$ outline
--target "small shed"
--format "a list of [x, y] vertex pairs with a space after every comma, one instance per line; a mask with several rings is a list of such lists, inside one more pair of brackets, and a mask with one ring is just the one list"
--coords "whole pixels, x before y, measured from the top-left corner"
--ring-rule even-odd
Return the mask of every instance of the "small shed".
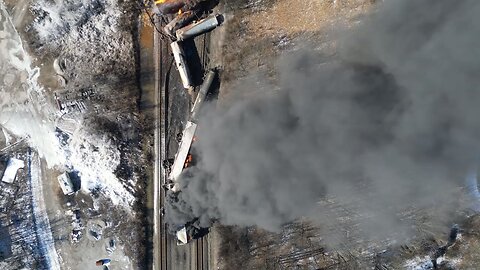
[[65, 195], [70, 195], [74, 193], [74, 187], [72, 182], [67, 172], [65, 172], [57, 177], [58, 181], [62, 190]]
[[25, 164], [23, 160], [18, 159], [14, 158], [10, 158], [7, 163], [6, 169], [5, 170], [3, 174], [2, 181], [8, 183], [13, 183], [16, 178], [17, 173], [19, 169], [25, 168]]

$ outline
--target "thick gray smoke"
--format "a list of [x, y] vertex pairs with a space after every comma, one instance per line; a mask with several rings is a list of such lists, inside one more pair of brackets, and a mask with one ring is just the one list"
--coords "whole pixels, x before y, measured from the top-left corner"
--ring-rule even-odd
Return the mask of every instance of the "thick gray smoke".
[[409, 223], [399, 213], [410, 206], [443, 208], [447, 212], [455, 209], [450, 205], [455, 189], [462, 186], [464, 177], [479, 153], [480, 139], [480, 18], [480, 1], [421, 0], [405, 0], [385, 2], [373, 16], [342, 39], [337, 60], [321, 64], [322, 57], [314, 52], [301, 52], [287, 57], [279, 63], [279, 88], [253, 79], [233, 91], [241, 93], [257, 88], [262, 94], [238, 99], [228, 106], [209, 108], [201, 120], [196, 148], [200, 163], [186, 173], [183, 180], [184, 187], [177, 200], [169, 205], [168, 216], [176, 224], [198, 216], [203, 223], [213, 219], [225, 224], [256, 225], [271, 230], [278, 229], [281, 225], [301, 217], [308, 217], [330, 226], [340, 225], [342, 214], [330, 206], [331, 200], [352, 210], [348, 215], [361, 221], [361, 225], [373, 231], [389, 232], [409, 227]]

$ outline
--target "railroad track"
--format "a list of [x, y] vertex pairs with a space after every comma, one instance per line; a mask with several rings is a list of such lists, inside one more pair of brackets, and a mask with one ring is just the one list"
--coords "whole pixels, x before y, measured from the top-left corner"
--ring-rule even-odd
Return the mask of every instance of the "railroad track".
[[[165, 77], [165, 67], [162, 59], [165, 54], [166, 44], [159, 33], [154, 30], [154, 34], [155, 82], [155, 104], [157, 104], [155, 114], [155, 144], [154, 185], [154, 214], [153, 265], [153, 270], [168, 270], [168, 241], [166, 233], [166, 227], [164, 219], [160, 212], [164, 205], [165, 197], [164, 191], [161, 187], [164, 182], [165, 171], [161, 163], [165, 159], [166, 153], [166, 130], [167, 124], [166, 120], [167, 106], [166, 100], [167, 94], [167, 90], [164, 85]], [[155, 22], [156, 28], [160, 29], [163, 23], [157, 20]]]
[[200, 270], [208, 270], [209, 268], [208, 246], [208, 237], [203, 237], [195, 240], [190, 244], [192, 245], [191, 250], [192, 255], [191, 260], [191, 269]]
[[196, 269], [202, 270], [207, 268], [204, 268], [204, 262], [203, 253], [204, 255], [203, 248], [203, 238], [202, 238], [195, 240], [196, 252]]
[[204, 35], [203, 36], [203, 43], [202, 58], [203, 69], [206, 70], [209, 68], [210, 62], [210, 32]]
[[[195, 241], [197, 267], [194, 269], [203, 270], [208, 270], [209, 268], [208, 242], [208, 235], [207, 235], [200, 238]], [[201, 37], [202, 43], [202, 49], [200, 53], [200, 58], [202, 62], [202, 66], [204, 74], [210, 68], [210, 33], [206, 33]], [[198, 93], [198, 86], [195, 91]]]
[[[162, 162], [171, 156], [168, 150], [168, 142], [172, 140], [169, 130], [170, 99], [174, 95], [170, 91], [171, 76], [173, 63], [171, 60], [170, 45], [168, 41], [163, 39], [159, 33], [154, 30], [155, 84], [155, 103], [158, 104], [156, 112], [155, 145], [155, 154], [156, 158], [155, 162], [154, 209], [155, 214], [154, 227], [154, 231], [153, 270], [166, 270], [175, 269], [178, 262], [169, 260], [176, 260], [172, 249], [180, 249], [174, 243], [173, 236], [168, 235], [168, 228], [163, 216], [159, 214], [161, 209], [164, 205], [165, 199], [165, 191], [161, 186], [165, 183], [166, 175]], [[193, 241], [189, 245], [191, 269], [209, 269], [208, 257], [208, 243], [207, 236]], [[202, 72], [209, 69], [210, 55], [210, 34], [208, 33], [200, 37], [197, 37], [195, 41], [201, 62]], [[156, 29], [162, 29], [165, 24], [163, 20], [156, 20]], [[198, 93], [199, 87], [195, 87], [195, 93]]]
[[197, 240], [197, 253], [199, 265], [198, 269], [207, 270], [209, 269], [209, 265], [208, 244], [208, 236], [205, 236]]

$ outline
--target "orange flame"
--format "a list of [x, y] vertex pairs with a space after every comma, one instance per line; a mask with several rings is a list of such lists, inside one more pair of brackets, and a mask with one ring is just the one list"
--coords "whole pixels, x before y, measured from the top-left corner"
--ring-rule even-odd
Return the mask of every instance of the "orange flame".
[[168, 0], [155, 0], [155, 2], [153, 3], [157, 4], [161, 4], [166, 2]]
[[188, 154], [184, 164], [184, 168], [188, 168], [191, 164], [193, 160], [193, 156], [192, 154]]

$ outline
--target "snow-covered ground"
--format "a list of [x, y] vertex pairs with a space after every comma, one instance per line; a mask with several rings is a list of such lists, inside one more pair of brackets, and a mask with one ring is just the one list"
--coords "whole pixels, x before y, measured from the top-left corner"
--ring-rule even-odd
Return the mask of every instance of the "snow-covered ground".
[[43, 88], [38, 85], [37, 81], [39, 74], [39, 69], [32, 66], [32, 60], [25, 51], [22, 42], [2, 1], [0, 1], [0, 115], [0, 124], [4, 132], [12, 134], [18, 137], [29, 137], [29, 141], [47, 160], [49, 164], [61, 164], [66, 161], [60, 150], [59, 143], [54, 133], [54, 114], [47, 104]]
[[[55, 132], [56, 126], [59, 116], [55, 106], [47, 90], [38, 83], [40, 69], [32, 64], [32, 59], [27, 53], [21, 39], [3, 2], [0, 0], [0, 66], [1, 70], [0, 77], [0, 127], [7, 137], [13, 136], [18, 138], [27, 137], [30, 145], [35, 148], [42, 157], [46, 159], [48, 166], [63, 169], [72, 168], [78, 171], [82, 178], [82, 189], [87, 192], [93, 189], [99, 189], [117, 205], [123, 205], [127, 210], [134, 200], [133, 194], [122, 185], [114, 174], [115, 170], [120, 163], [120, 153], [114, 144], [106, 137], [95, 137], [85, 131], [82, 127], [82, 119], [77, 119], [77, 127], [67, 144], [61, 144]], [[74, 27], [84, 22], [86, 12], [94, 13], [103, 7], [104, 3], [97, 1], [58, 1], [54, 2], [46, 1], [36, 1], [35, 9], [46, 12], [48, 20], [44, 20], [35, 24], [35, 28], [44, 40], [53, 39], [67, 32], [76, 32], [77, 42], [81, 38]], [[104, 14], [107, 25], [115, 26], [115, 16], [108, 16]]]
[[97, 37], [98, 38], [98, 33], [107, 31], [111, 28], [115, 31], [118, 19], [121, 15], [118, 8], [118, 1], [114, 0], [63, 0], [59, 1], [39, 0], [33, 4], [33, 9], [42, 14], [42, 20], [34, 20], [34, 27], [39, 37], [41, 42], [62, 42], [62, 38], [70, 36], [77, 39], [86, 39], [85, 34], [95, 34], [93, 33], [85, 33], [79, 30], [83, 24], [88, 23], [92, 17], [98, 16], [94, 21], [98, 30]]
[[43, 190], [41, 182], [42, 180], [42, 176], [40, 164], [40, 158], [35, 154], [29, 154], [28, 159], [30, 171], [29, 175], [29, 179], [31, 182], [32, 190], [32, 202], [35, 219], [35, 228], [40, 250], [45, 258], [45, 261], [49, 269], [54, 270], [60, 270], [59, 258], [55, 246], [45, 204]]
[[83, 130], [79, 130], [72, 135], [69, 146], [66, 150], [69, 157], [67, 164], [80, 172], [82, 179], [82, 189], [87, 192], [98, 187], [103, 189], [103, 193], [109, 197], [115, 205], [130, 205], [134, 200], [134, 196], [128, 191], [124, 187], [113, 173], [120, 163], [120, 152], [109, 139], [105, 137], [101, 138], [89, 137]]

